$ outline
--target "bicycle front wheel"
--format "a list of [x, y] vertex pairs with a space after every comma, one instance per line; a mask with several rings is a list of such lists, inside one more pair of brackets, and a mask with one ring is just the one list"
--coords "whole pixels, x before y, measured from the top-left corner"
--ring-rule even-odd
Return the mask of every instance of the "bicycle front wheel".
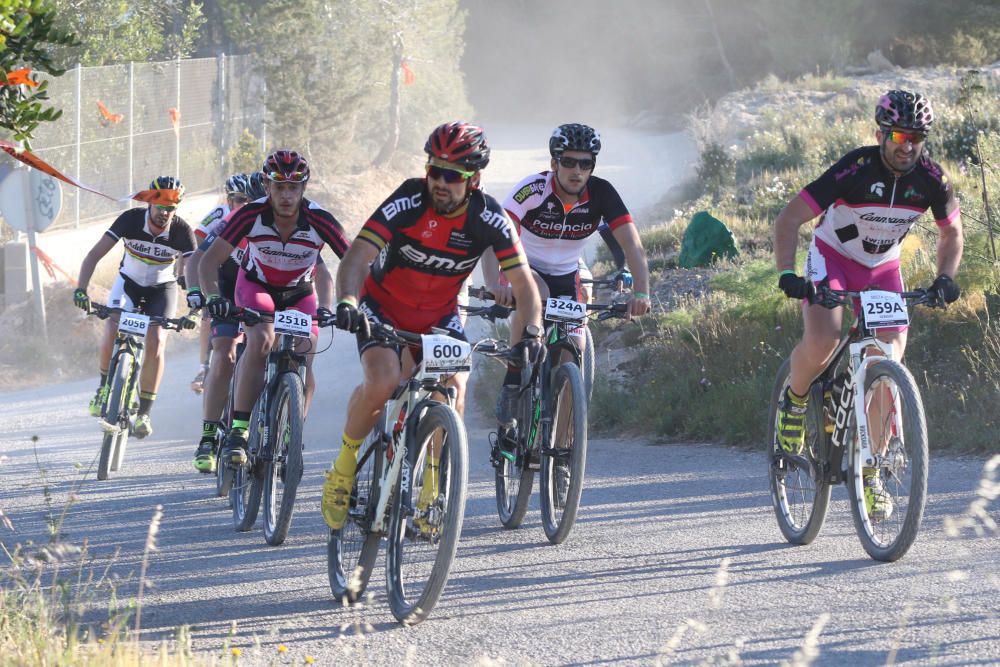
[[579, 368], [573, 363], [563, 363], [555, 371], [551, 394], [552, 438], [541, 450], [540, 497], [542, 523], [546, 536], [552, 544], [558, 544], [566, 539], [576, 519], [584, 482], [588, 440], [587, 403]]
[[768, 429], [768, 470], [772, 502], [779, 528], [789, 543], [799, 545], [810, 544], [819, 533], [825, 521], [832, 489], [824, 473], [825, 462], [820, 459], [828, 449], [824, 439], [828, 437], [825, 431], [822, 400], [822, 392], [811, 391], [805, 419], [805, 450], [799, 455], [791, 455], [784, 452], [777, 442], [777, 428], [779, 405], [788, 386], [791, 360], [787, 358], [778, 371], [770, 402]]
[[848, 485], [855, 528], [865, 550], [873, 559], [890, 562], [898, 560], [909, 550], [916, 538], [925, 508], [928, 472], [928, 442], [926, 422], [921, 396], [912, 376], [906, 368], [897, 362], [886, 359], [873, 363], [868, 369], [865, 382], [865, 402], [869, 437], [874, 457], [873, 466], [862, 460], [855, 427], [852, 432], [851, 475]]
[[304, 415], [304, 392], [302, 379], [296, 372], [285, 372], [279, 377], [272, 406], [270, 436], [272, 440], [271, 459], [267, 464], [264, 486], [264, 532], [266, 542], [273, 546], [281, 545], [286, 538], [291, 522], [298, 485], [303, 473], [302, 434]]
[[119, 457], [117, 468], [115, 465], [116, 453], [119, 448], [124, 452], [128, 435], [128, 390], [130, 377], [133, 367], [133, 355], [123, 351], [117, 358], [108, 399], [104, 409], [104, 421], [112, 427], [105, 432], [98, 464], [97, 480], [107, 480], [109, 472], [117, 470], [121, 462]]
[[387, 547], [387, 588], [390, 607], [393, 614], [404, 626], [419, 623], [429, 615], [444, 589], [455, 554], [463, 523], [468, 466], [467, 439], [465, 428], [454, 409], [444, 404], [431, 404], [418, 423], [413, 452], [408, 452], [394, 492]]
[[381, 520], [375, 521], [376, 504], [380, 497], [378, 480], [382, 477], [383, 445], [379, 444], [383, 433], [377, 424], [361, 447], [346, 522], [341, 529], [331, 531], [328, 539], [327, 552], [329, 583], [333, 596], [345, 606], [356, 602], [365, 591], [377, 557], [381, 535], [373, 526], [381, 525]]
[[592, 400], [596, 369], [596, 353], [593, 338], [589, 326], [584, 326], [583, 349], [581, 355], [581, 371], [583, 378], [585, 392], [588, 404]]

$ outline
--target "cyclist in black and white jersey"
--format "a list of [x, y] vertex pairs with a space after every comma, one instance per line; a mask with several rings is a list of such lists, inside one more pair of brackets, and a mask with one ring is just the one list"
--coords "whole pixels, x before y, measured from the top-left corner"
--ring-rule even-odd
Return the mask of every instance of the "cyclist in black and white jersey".
[[[959, 205], [952, 185], [940, 166], [924, 154], [925, 141], [935, 119], [930, 103], [922, 94], [893, 89], [881, 97], [875, 109], [877, 145], [859, 148], [846, 155], [787, 204], [775, 222], [774, 246], [780, 288], [790, 298], [803, 299], [804, 336], [792, 352], [789, 386], [780, 404], [777, 439], [783, 450], [797, 455], [804, 448], [807, 393], [813, 379], [826, 367], [840, 340], [843, 307], [830, 310], [807, 301], [821, 282], [833, 289], [858, 291], [874, 287], [889, 291], [904, 291], [899, 259], [902, 241], [925, 211], [930, 208], [939, 232], [937, 247], [937, 277], [928, 289], [936, 291], [946, 303], [956, 300], [961, 292], [954, 280], [964, 250]], [[870, 514], [886, 518], [892, 511], [891, 499], [883, 490], [876, 469], [865, 469], [866, 497]], [[803, 276], [794, 269], [798, 229], [804, 224], [820, 215], [808, 253]], [[906, 326], [878, 329], [877, 338], [892, 344], [893, 357], [901, 359], [906, 343]]]
[[[89, 252], [81, 264], [77, 288], [74, 293], [74, 303], [89, 312], [90, 304], [87, 288], [97, 264], [121, 240], [125, 248], [118, 275], [111, 289], [108, 305], [132, 311], [142, 302], [142, 312], [148, 316], [174, 317], [178, 297], [177, 276], [182, 274], [184, 259], [196, 249], [193, 229], [175, 213], [185, 190], [178, 178], [162, 176], [153, 180], [150, 186], [160, 203], [130, 209], [121, 214]], [[139, 411], [132, 429], [137, 438], [144, 438], [152, 433], [149, 413], [163, 375], [166, 332], [159, 327], [151, 327], [145, 338], [145, 354], [139, 380], [140, 394]], [[107, 375], [117, 330], [118, 317], [110, 317], [107, 322], [99, 350], [100, 385], [90, 404], [90, 415], [99, 416], [108, 392]]]

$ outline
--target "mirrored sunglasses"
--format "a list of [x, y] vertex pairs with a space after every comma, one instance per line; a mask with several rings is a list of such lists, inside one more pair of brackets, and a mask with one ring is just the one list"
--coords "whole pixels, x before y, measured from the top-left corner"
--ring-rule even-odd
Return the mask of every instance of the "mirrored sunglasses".
[[559, 158], [559, 163], [563, 168], [572, 169], [578, 166], [584, 171], [588, 171], [593, 169], [596, 163], [595, 159], [585, 158], [582, 159], [563, 156]]
[[915, 132], [908, 132], [896, 130], [890, 130], [886, 132], [887, 138], [894, 143], [901, 144], [905, 143], [918, 144], [924, 142], [928, 138], [926, 134]]
[[176, 210], [178, 206], [170, 205], [164, 205], [154, 204], [155, 208], [165, 212], [172, 212]]
[[464, 171], [439, 167], [434, 165], [427, 165], [426, 170], [428, 177], [438, 180], [443, 180], [447, 183], [452, 184], [461, 182], [467, 180], [473, 176], [475, 172]]
[[303, 171], [297, 171], [286, 173], [288, 174], [278, 171], [272, 171], [267, 173], [267, 177], [274, 182], [305, 182], [307, 175], [307, 173]]

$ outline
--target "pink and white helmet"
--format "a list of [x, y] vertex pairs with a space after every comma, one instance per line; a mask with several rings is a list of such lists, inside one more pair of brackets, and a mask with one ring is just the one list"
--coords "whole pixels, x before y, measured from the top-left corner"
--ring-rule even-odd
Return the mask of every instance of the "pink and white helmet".
[[927, 133], [934, 121], [934, 116], [932, 108], [928, 100], [922, 94], [901, 90], [890, 90], [881, 97], [875, 109], [875, 121], [881, 127], [897, 127]]

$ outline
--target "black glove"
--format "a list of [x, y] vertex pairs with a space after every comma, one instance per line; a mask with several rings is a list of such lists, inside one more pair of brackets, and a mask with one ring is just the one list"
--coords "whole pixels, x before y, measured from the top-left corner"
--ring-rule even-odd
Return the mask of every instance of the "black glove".
[[935, 280], [928, 289], [929, 292], [936, 292], [939, 297], [946, 303], [951, 303], [957, 300], [961, 294], [961, 290], [958, 284], [950, 277], [944, 274], [940, 274]]
[[80, 288], [74, 289], [73, 300], [75, 306], [86, 312], [89, 312], [91, 308], [91, 302], [86, 290]]
[[317, 324], [321, 327], [329, 326], [335, 320], [335, 316], [331, 310], [325, 307], [321, 306], [317, 308], [316, 316]]
[[364, 315], [359, 312], [355, 304], [345, 300], [338, 303], [336, 307], [336, 327], [351, 333], [357, 333], [362, 327], [362, 321], [368, 322]]
[[192, 287], [187, 293], [186, 297], [188, 308], [194, 310], [200, 309], [205, 306], [206, 302], [205, 296], [198, 287]]
[[815, 286], [810, 280], [793, 273], [783, 273], [779, 278], [778, 286], [785, 294], [788, 298], [799, 299], [811, 299], [815, 294]]
[[181, 318], [179, 323], [180, 329], [185, 330], [194, 330], [197, 324], [195, 320], [185, 316]]
[[233, 305], [231, 301], [223, 296], [215, 296], [208, 300], [207, 307], [210, 314], [214, 317], [221, 319], [225, 319], [229, 317], [233, 310]]

